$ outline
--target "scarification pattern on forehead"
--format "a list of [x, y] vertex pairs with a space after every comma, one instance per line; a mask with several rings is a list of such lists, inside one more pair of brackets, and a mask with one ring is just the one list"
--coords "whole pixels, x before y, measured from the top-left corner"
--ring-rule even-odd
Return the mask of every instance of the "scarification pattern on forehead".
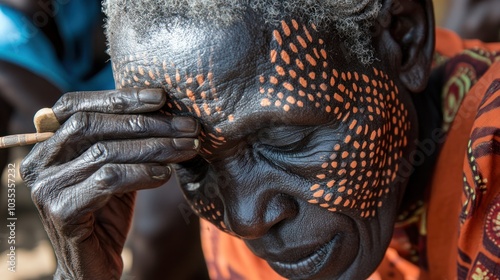
[[310, 203], [316, 204], [333, 212], [353, 210], [358, 211], [361, 217], [372, 217], [376, 215], [376, 209], [382, 206], [382, 197], [390, 192], [390, 184], [395, 180], [399, 167], [398, 161], [403, 155], [403, 149], [407, 144], [407, 133], [410, 128], [407, 109], [399, 100], [397, 87], [387, 74], [375, 68], [368, 68], [368, 73], [343, 72], [333, 68], [325, 43], [314, 25], [308, 26], [300, 24], [294, 20], [281, 22], [281, 28], [274, 30], [272, 46], [269, 55], [269, 59], [274, 69], [272, 74], [259, 76], [262, 108], [273, 106], [281, 108], [286, 112], [297, 109], [314, 106], [318, 110], [331, 114], [341, 123], [348, 124], [343, 142], [335, 145], [329, 156], [321, 159], [324, 163], [316, 176], [317, 181], [310, 188], [311, 196]]

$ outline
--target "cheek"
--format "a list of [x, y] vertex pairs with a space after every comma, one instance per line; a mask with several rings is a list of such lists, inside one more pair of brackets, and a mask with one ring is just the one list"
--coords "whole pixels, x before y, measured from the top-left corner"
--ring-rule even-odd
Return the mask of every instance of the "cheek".
[[354, 212], [362, 218], [375, 217], [378, 209], [383, 206], [383, 201], [392, 190], [391, 186], [395, 183], [400, 161], [407, 143], [407, 135], [410, 129], [407, 110], [400, 100], [398, 89], [388, 75], [378, 69], [367, 67], [367, 72], [343, 71], [334, 68], [327, 52], [325, 42], [313, 26], [299, 25], [295, 20], [288, 22], [283, 21], [280, 28], [274, 31], [269, 58], [273, 71], [268, 75], [263, 75], [259, 78], [262, 107], [277, 107], [288, 113], [300, 115], [301, 110], [314, 108], [318, 115], [329, 114], [329, 119], [339, 123], [344, 127], [345, 139], [333, 147], [330, 154], [324, 157], [320, 172], [313, 174], [312, 184], [309, 189], [309, 203], [314, 204], [333, 212]]
[[224, 222], [224, 206], [222, 201], [219, 196], [218, 185], [204, 184], [201, 187], [201, 183], [190, 183], [186, 185], [188, 186], [182, 188], [185, 195], [193, 211], [200, 217], [205, 219], [213, 224], [221, 230], [231, 234], [233, 234], [227, 230], [227, 226]]

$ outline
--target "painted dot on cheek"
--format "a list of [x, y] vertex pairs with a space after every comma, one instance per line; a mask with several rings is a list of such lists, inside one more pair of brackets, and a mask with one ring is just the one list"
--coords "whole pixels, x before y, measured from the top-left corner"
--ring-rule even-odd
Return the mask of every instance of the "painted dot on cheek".
[[299, 80], [300, 85], [304, 88], [307, 88], [308, 85], [307, 80], [302, 77], [300, 77]]
[[270, 58], [272, 63], [276, 63], [277, 58], [278, 54], [276, 50], [272, 50], [270, 53]]
[[287, 82], [285, 82], [284, 84], [283, 82], [283, 87], [289, 91], [292, 92], [294, 91], [294, 89], [293, 85]]
[[286, 74], [284, 68], [278, 65], [276, 67], [276, 71], [280, 76], [284, 76]]
[[280, 55], [281, 55], [282, 60], [287, 64], [290, 64], [290, 58], [287, 52], [283, 50]]
[[263, 99], [261, 102], [261, 106], [263, 107], [267, 107], [271, 105], [271, 103], [269, 99], [267, 98]]
[[313, 185], [310, 189], [312, 191], [314, 191], [320, 188], [320, 185], [318, 184]]
[[325, 179], [326, 177], [326, 175], [324, 174], [318, 174], [316, 177], [319, 179]]
[[339, 205], [342, 201], [342, 196], [341, 198], [340, 196], [336, 198], [333, 204], [335, 205]]
[[285, 21], [281, 21], [282, 28], [284, 32], [284, 33], [286, 36], [290, 36], [291, 35], [291, 31], [289, 26], [288, 25]]
[[315, 67], [317, 65], [317, 61], [309, 54], [306, 54], [306, 59], [311, 66]]
[[305, 40], [299, 35], [298, 37], [297, 35], [297, 40], [302, 48], [306, 49], [307, 48], [307, 44]]
[[318, 198], [323, 196], [324, 194], [324, 190], [320, 190], [316, 192], [313, 194], [313, 197]]
[[[313, 41], [313, 39], [309, 31], [305, 25], [303, 26], [304, 32], [304, 33], [309, 41], [310, 42], [312, 43]], [[313, 28], [315, 29], [314, 26]]]
[[303, 71], [305, 68], [304, 64], [303, 63], [300, 59], [296, 59], [296, 64], [299, 69]]
[[281, 46], [283, 43], [283, 41], [280, 33], [278, 32], [280, 31], [274, 30], [273, 32], [273, 36], [276, 41]]
[[324, 200], [328, 202], [331, 201], [331, 200], [333, 196], [333, 194], [331, 193], [329, 193], [324, 196]]

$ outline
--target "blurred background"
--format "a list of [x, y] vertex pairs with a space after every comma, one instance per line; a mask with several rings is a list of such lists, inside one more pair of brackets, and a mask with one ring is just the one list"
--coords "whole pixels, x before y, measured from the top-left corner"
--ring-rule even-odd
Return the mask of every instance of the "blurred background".
[[[147, 211], [142, 212], [150, 217], [141, 222], [147, 225], [138, 230], [135, 225], [131, 240], [123, 254], [125, 265], [125, 274], [122, 279], [207, 279], [196, 234], [199, 229], [196, 219], [185, 220], [176, 207], [182, 199], [179, 192], [172, 193], [168, 190], [162, 190], [163, 195], [172, 197], [172, 206], [169, 210], [165, 205], [158, 206], [157, 210], [175, 212], [173, 225], [164, 225], [164, 217], [158, 217]], [[8, 271], [9, 246], [8, 242], [9, 234], [7, 216], [7, 168], [3, 173], [0, 191], [0, 222], [0, 279], [7, 280], [51, 279], [56, 265], [51, 246], [43, 229], [36, 210], [31, 202], [29, 190], [24, 186], [18, 174], [19, 163], [29, 150], [28, 148], [14, 148], [9, 150], [8, 156], [4, 151], [0, 152], [0, 162], [16, 164], [16, 204], [15, 215], [17, 219], [15, 232], [16, 244], [16, 272]], [[37, 84], [27, 80], [28, 75], [21, 69], [8, 70], [9, 64], [1, 63], [14, 57], [1, 57], [2, 41], [0, 44], [0, 122], [4, 124], [0, 129], [0, 134], [6, 134], [32, 132], [34, 129], [30, 119], [36, 109], [52, 105], [61, 92], [50, 88], [38, 87], [32, 88]], [[464, 36], [473, 37], [480, 28], [480, 23], [473, 28], [461, 29], [460, 24], [465, 21], [464, 6], [474, 2], [488, 2], [488, 0], [434, 0], [437, 25], [454, 28]], [[100, 43], [86, 44], [97, 54], [92, 58], [93, 62], [89, 69], [98, 69], [94, 74], [105, 68], [104, 63], [107, 59], [103, 50], [103, 35], [98, 33], [92, 35], [90, 39]], [[37, 8], [27, 3], [31, 0], [0, 0], [0, 7], [4, 6], [20, 10], [25, 14], [31, 15], [33, 19], [37, 19]], [[19, 96], [19, 92], [38, 91], [43, 88], [42, 97]], [[59, 81], [57, 75], [51, 78], [60, 82], [59, 88], [68, 91], [73, 90], [64, 83], [71, 83], [71, 79]], [[164, 235], [174, 240], [184, 239], [173, 245], [163, 244], [157, 240], [165, 240]], [[149, 262], [149, 266], [136, 260], [136, 270], [133, 265], [132, 254], [134, 249], [139, 259]], [[23, 49], [15, 50], [18, 57], [13, 60], [23, 66]], [[2, 21], [2, 12], [0, 8], [0, 32], [6, 32], [8, 22]], [[65, 40], [51, 38], [50, 32], [43, 31], [55, 45], [64, 44]], [[168, 248], [167, 256], [152, 252], [155, 246], [161, 248]], [[162, 270], [172, 269], [181, 271], [168, 275], [158, 270], [158, 266]], [[490, 40], [498, 40], [500, 36], [498, 27], [492, 34]], [[53, 23], [48, 19], [40, 29], [49, 28]], [[158, 264], [148, 260], [155, 259], [169, 260]], [[6, 104], [16, 104], [16, 101], [21, 109], [11, 108]], [[97, 15], [95, 19], [102, 26], [102, 15]], [[31, 1], [48, 4], [50, 0]], [[88, 76], [77, 82], [88, 81]], [[97, 3], [101, 1], [80, 2], [87, 4], [91, 2]], [[45, 18], [38, 18], [42, 24]], [[21, 76], [25, 79], [16, 82]], [[5, 37], [11, 33], [0, 35]], [[11, 89], [18, 89], [18, 93]]]

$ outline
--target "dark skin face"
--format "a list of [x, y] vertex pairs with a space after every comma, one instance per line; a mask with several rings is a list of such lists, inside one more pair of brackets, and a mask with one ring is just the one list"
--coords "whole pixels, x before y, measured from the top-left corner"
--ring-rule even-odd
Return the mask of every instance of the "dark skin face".
[[114, 57], [116, 82], [122, 87], [162, 87], [170, 94], [165, 111], [175, 114], [187, 114], [198, 118], [203, 125], [201, 154], [192, 161], [176, 165], [186, 196], [197, 213], [220, 229], [243, 239], [255, 254], [267, 260], [274, 269], [285, 277], [299, 278], [345, 276], [357, 278], [374, 268], [390, 238], [398, 201], [404, 187], [401, 180], [396, 180], [400, 160], [412, 148], [407, 140], [415, 138], [415, 115], [407, 94], [383, 63], [368, 67], [347, 61], [336, 33], [326, 32], [293, 17], [282, 20], [278, 27], [271, 27], [251, 18], [231, 27], [217, 28], [198, 25], [176, 27], [163, 33], [169, 43], [158, 48], [154, 39], [148, 42], [148, 46], [132, 43], [127, 47], [139, 51], [137, 56]]
[[[359, 279], [367, 277], [378, 265], [390, 240], [394, 221], [407, 178], [398, 176], [399, 163], [414, 148], [412, 142], [417, 136], [416, 114], [410, 99], [411, 92], [421, 90], [425, 85], [432, 47], [432, 18], [429, 5], [404, 1], [401, 10], [390, 9], [388, 20], [380, 20], [376, 25], [373, 43], [378, 61], [370, 66], [363, 65], [342, 51], [340, 40], [333, 30], [321, 30], [301, 19], [292, 17], [283, 19], [278, 26], [267, 25], [253, 13], [246, 14], [243, 21], [228, 27], [218, 28], [204, 24], [182, 24], [173, 29], [150, 31], [157, 35], [146, 42], [121, 42], [119, 47], [135, 54], [113, 57], [115, 78], [120, 88], [141, 87], [163, 88], [167, 93], [161, 116], [153, 115], [145, 118], [159, 118], [161, 122], [148, 120], [146, 134], [160, 134], [154, 137], [198, 137], [201, 147], [178, 147], [172, 142], [165, 142], [163, 150], [151, 143], [138, 143], [144, 150], [121, 147], [131, 151], [131, 155], [113, 154], [112, 158], [127, 162], [135, 161], [174, 163], [186, 197], [198, 214], [226, 232], [242, 238], [255, 254], [267, 260], [274, 269], [287, 278], [328, 279], [336, 278]], [[121, 108], [126, 114], [122, 121], [112, 114], [99, 118], [101, 125], [84, 132], [89, 133], [100, 130], [100, 137], [106, 139], [121, 129], [127, 130], [121, 137], [141, 137], [127, 125], [130, 113], [154, 111], [161, 103], [149, 108], [131, 106], [128, 100]], [[79, 98], [79, 106], [66, 107], [78, 98], [71, 96], [53, 108], [63, 121], [76, 111], [105, 111], [106, 106], [95, 106], [90, 95]], [[41, 164], [35, 163], [41, 152], [39, 148], [24, 164], [24, 176], [36, 186], [40, 185], [39, 172], [49, 179], [57, 176], [48, 171], [36, 171], [52, 164], [46, 160]], [[191, 116], [199, 121], [200, 127], [190, 133], [173, 134], [160, 128], [160, 122], [170, 123], [181, 115]], [[48, 211], [45, 218], [50, 232], [67, 235], [76, 231], [57, 231], [58, 226], [83, 215], [69, 210], [62, 213]], [[61, 250], [59, 257], [66, 264], [58, 270], [61, 275], [71, 274], [75, 265]], [[143, 163], [141, 173], [129, 172], [116, 184], [120, 185], [129, 180], [139, 182], [146, 170]], [[92, 262], [81, 252], [72, 257], [86, 260], [78, 268], [88, 272]], [[61, 138], [76, 134], [74, 125], [63, 126]], [[50, 157], [56, 159], [65, 140], [56, 138], [52, 144], [58, 152]], [[128, 143], [122, 141], [108, 146], [112, 151]], [[87, 229], [86, 233], [101, 239], [100, 231]], [[95, 209], [112, 207], [106, 199]], [[77, 159], [78, 167], [85, 169], [85, 162]], [[103, 181], [93, 175], [87, 181]], [[171, 155], [171, 145], [180, 152]], [[37, 191], [37, 197], [43, 201], [43, 193]], [[129, 184], [128, 191], [140, 188]], [[108, 122], [113, 132], [105, 132]], [[69, 242], [70, 247], [84, 246]], [[120, 264], [112, 262], [118, 271]]]

